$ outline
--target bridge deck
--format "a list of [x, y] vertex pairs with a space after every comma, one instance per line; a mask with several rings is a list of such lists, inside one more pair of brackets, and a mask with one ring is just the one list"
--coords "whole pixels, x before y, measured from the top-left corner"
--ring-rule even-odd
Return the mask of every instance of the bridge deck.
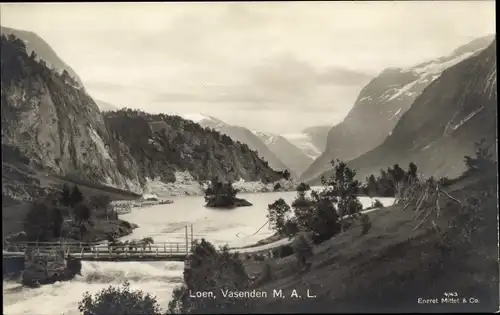
[[[170, 242], [172, 243], [162, 243], [136, 247], [122, 246], [108, 246], [101, 244], [64, 244], [55, 245], [53, 244], [33, 246], [29, 246], [29, 254], [40, 256], [54, 256], [63, 249], [65, 254], [84, 261], [184, 261], [188, 253], [188, 249], [186, 244]], [[13, 251], [7, 251], [3, 250], [3, 258], [24, 257], [27, 253], [19, 250]]]

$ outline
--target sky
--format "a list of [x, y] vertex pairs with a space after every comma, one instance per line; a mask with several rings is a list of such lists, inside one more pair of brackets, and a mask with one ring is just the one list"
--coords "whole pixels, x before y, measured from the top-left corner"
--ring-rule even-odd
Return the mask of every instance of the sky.
[[306, 127], [321, 125], [334, 125], [342, 120], [352, 107], [360, 91], [370, 80], [387, 67], [408, 67], [424, 61], [446, 55], [475, 38], [495, 33], [495, 1], [453, 1], [319, 2], [235, 2], [119, 3], [33, 3], [0, 5], [0, 23], [4, 26], [35, 32], [45, 40], [69, 66], [77, 72], [91, 96], [119, 107], [138, 108], [151, 113], [203, 113], [233, 124], [256, 130], [283, 134], [299, 132]]

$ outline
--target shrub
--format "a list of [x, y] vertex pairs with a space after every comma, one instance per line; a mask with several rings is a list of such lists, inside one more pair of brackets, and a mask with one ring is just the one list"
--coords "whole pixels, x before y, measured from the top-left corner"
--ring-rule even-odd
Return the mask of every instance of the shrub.
[[273, 203], [268, 205], [268, 212], [267, 217], [269, 220], [270, 225], [272, 229], [281, 235], [284, 235], [286, 230], [286, 220], [291, 211], [290, 206], [283, 200], [285, 199], [280, 198]]
[[380, 208], [384, 207], [384, 206], [380, 200], [376, 199], [373, 206], [375, 208]]
[[294, 250], [292, 246], [288, 245], [284, 245], [280, 247], [279, 253], [279, 257], [282, 258], [289, 256], [293, 254], [294, 254]]
[[362, 227], [361, 233], [362, 235], [366, 235], [370, 229], [372, 225], [368, 215], [364, 214], [362, 215], [361, 215], [360, 219]]
[[102, 315], [115, 314], [160, 315], [161, 311], [158, 303], [156, 297], [146, 294], [139, 290], [135, 291], [131, 290], [128, 282], [125, 282], [122, 287], [116, 287], [110, 286], [106, 289], [104, 289], [92, 296], [87, 291], [84, 295], [83, 298], [78, 305], [78, 310], [84, 315]]
[[265, 263], [263, 267], [262, 273], [260, 278], [259, 280], [259, 284], [262, 284], [273, 280], [274, 278], [274, 276], [272, 272], [272, 268], [270, 263]]
[[303, 268], [307, 263], [307, 259], [313, 255], [313, 250], [311, 245], [304, 235], [300, 233], [296, 238], [292, 246], [293, 246], [294, 250], [297, 260], [299, 268]]
[[[232, 291], [241, 291], [247, 289], [250, 283], [249, 278], [241, 261], [238, 253], [230, 253], [227, 247], [222, 247], [219, 251], [210, 243], [202, 239], [201, 242], [196, 242], [191, 249], [191, 255], [187, 258], [190, 268], [184, 270], [184, 281], [185, 285], [178, 287], [173, 291], [173, 296], [168, 306], [168, 314], [214, 313], [229, 312], [234, 312], [245, 309], [247, 305], [246, 301], [235, 299], [222, 297], [220, 293], [221, 289]], [[188, 292], [214, 292], [216, 299], [207, 299], [191, 298]]]
[[257, 261], [264, 261], [265, 259], [264, 255], [260, 254], [256, 254], [255, 256], [254, 254], [254, 260]]
[[309, 185], [303, 182], [301, 182], [297, 187], [296, 191], [307, 191], [311, 189]]
[[295, 219], [294, 220], [293, 218], [286, 221], [285, 224], [283, 233], [284, 235], [289, 237], [289, 239], [296, 235], [297, 234], [299, 230], [298, 225]]
[[282, 188], [280, 183], [276, 183], [273, 188], [273, 191], [278, 191]]

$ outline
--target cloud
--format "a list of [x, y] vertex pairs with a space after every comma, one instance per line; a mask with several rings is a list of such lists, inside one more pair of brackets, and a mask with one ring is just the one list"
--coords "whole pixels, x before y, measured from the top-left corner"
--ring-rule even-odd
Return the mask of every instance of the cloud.
[[300, 61], [292, 55], [287, 54], [274, 56], [257, 65], [239, 69], [239, 81], [231, 84], [226, 81], [216, 84], [193, 86], [183, 91], [179, 91], [179, 86], [173, 89], [152, 94], [148, 101], [153, 103], [176, 104], [198, 103], [210, 106], [230, 106], [244, 110], [277, 110], [281, 109], [292, 110], [307, 110], [315, 112], [328, 110], [335, 111], [335, 106], [331, 103], [334, 98], [340, 99], [343, 104], [354, 101], [358, 91], [373, 77], [368, 74], [339, 67], [332, 67], [322, 71], [306, 61]]
[[246, 120], [256, 129], [265, 130], [269, 124], [274, 130], [304, 127], [329, 121], [333, 125], [352, 107], [362, 87], [375, 75], [388, 67], [405, 67], [448, 54], [458, 47], [477, 37], [495, 32], [495, 1], [401, 1], [317, 2], [223, 2], [153, 3], [1, 4], [0, 16], [3, 25], [36, 32], [77, 72], [92, 95], [111, 103], [136, 107], [152, 112], [174, 110], [178, 112], [199, 111], [227, 120], [232, 114], [241, 125]]

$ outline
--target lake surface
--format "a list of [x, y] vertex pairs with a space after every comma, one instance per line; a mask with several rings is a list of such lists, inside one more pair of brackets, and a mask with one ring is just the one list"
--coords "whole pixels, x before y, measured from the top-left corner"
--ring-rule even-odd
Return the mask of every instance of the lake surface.
[[[241, 197], [251, 202], [254, 206], [225, 210], [205, 208], [202, 196], [171, 197], [173, 204], [152, 206], [144, 208], [136, 208], [129, 213], [119, 217], [139, 225], [132, 235], [126, 236], [122, 240], [152, 237], [155, 242], [178, 241], [184, 242], [185, 236], [184, 226], [193, 224], [194, 238], [204, 238], [216, 245], [228, 244], [231, 248], [253, 244], [262, 239], [274, 234], [266, 225], [259, 232], [255, 233], [266, 222], [267, 206], [281, 197], [290, 204], [296, 196], [296, 192], [277, 192], [271, 193], [241, 194]], [[82, 276], [76, 276], [72, 281], [60, 282], [34, 289], [24, 288], [18, 283], [4, 281], [4, 314], [10, 315], [23, 314], [36, 314], [41, 315], [80, 314], [77, 309], [78, 303], [85, 292], [95, 293], [111, 285], [119, 285], [128, 279], [132, 289], [139, 289], [155, 295], [163, 309], [166, 309], [174, 287], [182, 283], [183, 262], [82, 262]], [[371, 198], [362, 197], [360, 200], [366, 208], [371, 205]], [[385, 206], [392, 204], [393, 198], [378, 198]]]

